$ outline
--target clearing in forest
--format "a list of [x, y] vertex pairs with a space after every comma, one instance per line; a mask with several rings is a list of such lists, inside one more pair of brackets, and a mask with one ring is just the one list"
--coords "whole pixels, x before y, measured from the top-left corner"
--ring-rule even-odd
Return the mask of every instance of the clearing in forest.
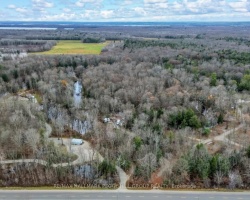
[[56, 46], [54, 46], [51, 50], [43, 52], [39, 52], [39, 54], [53, 55], [54, 54], [100, 54], [102, 49], [108, 44], [108, 42], [100, 43], [82, 43], [81, 41], [73, 40], [62, 40], [58, 42]]

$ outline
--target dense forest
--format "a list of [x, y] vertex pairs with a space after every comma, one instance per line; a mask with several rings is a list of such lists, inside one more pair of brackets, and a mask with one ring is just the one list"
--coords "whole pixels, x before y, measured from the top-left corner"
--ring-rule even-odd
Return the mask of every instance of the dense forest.
[[[37, 164], [0, 164], [0, 186], [33, 185], [52, 185], [56, 183], [72, 184], [82, 182], [106, 184], [118, 183], [116, 165], [130, 175], [127, 185], [147, 183], [162, 184], [167, 187], [174, 185], [194, 185], [204, 188], [224, 187], [224, 188], [250, 188], [250, 133], [249, 129], [250, 111], [249, 107], [250, 97], [250, 37], [242, 26], [236, 31], [232, 27], [154, 28], [133, 27], [113, 29], [107, 26], [94, 30], [36, 30], [32, 31], [18, 30], [13, 31], [5, 30], [0, 34], [0, 112], [5, 114], [0, 116], [0, 161], [18, 159], [40, 159], [46, 161], [46, 165]], [[73, 136], [84, 139], [96, 151], [102, 155], [103, 160], [94, 159], [83, 162], [80, 166], [90, 165], [94, 175], [79, 177], [73, 166], [55, 168], [52, 164], [70, 162], [76, 159], [74, 154], [65, 151], [65, 144], [57, 146], [51, 139], [69, 138]], [[29, 53], [49, 50], [55, 46], [58, 40], [81, 40], [85, 43], [109, 42], [100, 55], [42, 55]], [[74, 88], [76, 83], [81, 84], [80, 103], [75, 102]], [[34, 95], [36, 102], [22, 100], [27, 93]], [[52, 128], [51, 136], [46, 137], [48, 126]], [[22, 51], [26, 55], [19, 55]]]

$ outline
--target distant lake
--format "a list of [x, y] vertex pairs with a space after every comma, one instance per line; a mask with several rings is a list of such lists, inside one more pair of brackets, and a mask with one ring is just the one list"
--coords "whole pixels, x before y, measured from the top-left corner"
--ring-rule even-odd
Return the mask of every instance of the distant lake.
[[92, 27], [113, 26], [129, 26], [133, 27], [138, 26], [146, 27], [151, 26], [174, 27], [185, 27], [214, 26], [230, 26], [243, 27], [250, 26], [250, 22], [41, 22], [43, 21], [36, 22], [32, 22], [4, 21], [0, 21], [0, 29], [18, 29], [37, 30], [41, 29], [50, 30], [54, 30], [57, 28], [62, 28], [69, 29], [87, 27]]
[[53, 28], [39, 27], [0, 27], [0, 29], [2, 29], [3, 31], [3, 29], [18, 30], [55, 30], [58, 28]]

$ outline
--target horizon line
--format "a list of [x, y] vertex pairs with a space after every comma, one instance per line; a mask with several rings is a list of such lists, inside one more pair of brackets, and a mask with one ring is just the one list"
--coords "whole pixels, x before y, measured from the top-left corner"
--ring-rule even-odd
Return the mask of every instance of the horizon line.
[[232, 23], [236, 23], [249, 22], [250, 24], [250, 20], [246, 21], [243, 20], [239, 21], [200, 21], [196, 20], [192, 21], [52, 21], [32, 20], [28, 21], [24, 20], [6, 20], [4, 21], [0, 20], [0, 22], [63, 22], [82, 23], [177, 23], [175, 22], [183, 23], [187, 22], [200, 23]]

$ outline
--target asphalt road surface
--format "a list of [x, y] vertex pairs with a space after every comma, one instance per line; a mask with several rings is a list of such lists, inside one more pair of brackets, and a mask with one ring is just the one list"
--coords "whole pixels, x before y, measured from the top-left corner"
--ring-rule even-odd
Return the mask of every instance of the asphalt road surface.
[[23, 191], [25, 190], [20, 191], [16, 190], [14, 191], [0, 190], [0, 200], [61, 200], [81, 200], [79, 199], [88, 200], [138, 200], [142, 199], [151, 200], [250, 200], [250, 192], [240, 192], [242, 193], [235, 192], [229, 193], [231, 192], [186, 192], [164, 191], [166, 192], [160, 191], [129, 191], [125, 192], [111, 191], [54, 191]]

